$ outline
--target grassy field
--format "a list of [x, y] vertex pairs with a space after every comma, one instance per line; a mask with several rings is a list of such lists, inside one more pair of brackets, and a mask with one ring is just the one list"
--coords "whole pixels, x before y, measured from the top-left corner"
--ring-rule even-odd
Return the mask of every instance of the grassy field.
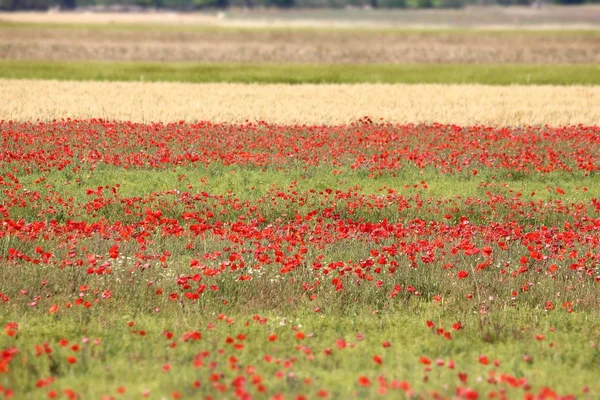
[[2, 311], [0, 338], [0, 385], [14, 391], [14, 398], [195, 398], [207, 396], [230, 399], [245, 393], [255, 398], [425, 397], [496, 396], [503, 390], [511, 398], [554, 393], [593, 400], [600, 391], [597, 381], [600, 329], [595, 261], [598, 212], [598, 128], [531, 129], [381, 126], [369, 123], [325, 128], [250, 124], [237, 126], [204, 124], [140, 125], [94, 121], [64, 122], [1, 125], [5, 145], [0, 152], [3, 223], [0, 227], [0, 295]]
[[[514, 397], [522, 397], [523, 389], [513, 389], [505, 382], [514, 378], [534, 387], [527, 392], [540, 393], [541, 382], [552, 382], [552, 392], [593, 399], [599, 389], [596, 383], [597, 350], [588, 343], [597, 341], [598, 330], [582, 328], [597, 323], [596, 317], [583, 312], [568, 316], [531, 309], [509, 310], [500, 315], [480, 317], [466, 310], [448, 315], [449, 306], [426, 305], [414, 300], [374, 315], [375, 308], [358, 298], [364, 305], [334, 311], [340, 299], [333, 303], [321, 314], [302, 310], [310, 304], [264, 312], [264, 302], [258, 288], [244, 290], [244, 297], [262, 301], [260, 317], [264, 324], [252, 319], [259, 307], [241, 308], [237, 313], [234, 307], [205, 305], [183, 306], [169, 301], [151, 302], [143, 290], [115, 293], [129, 308], [105, 306], [62, 312], [52, 318], [21, 308], [18, 314], [4, 314], [6, 320], [22, 320], [18, 335], [29, 343], [50, 343], [53, 359], [42, 360], [34, 349], [23, 351], [22, 356], [36, 361], [36, 372], [11, 364], [12, 379], [5, 383], [32, 399], [47, 399], [49, 393], [76, 393], [84, 398], [114, 397], [119, 398], [195, 398], [209, 396], [234, 399], [229, 383], [238, 376], [262, 381], [260, 385], [242, 387], [256, 399], [278, 394], [288, 398], [302, 395], [308, 398], [339, 398], [343, 396], [362, 398], [411, 398], [413, 393], [447, 396], [449, 391], [434, 389], [448, 383], [448, 387], [464, 386], [457, 376], [466, 377], [466, 385], [473, 391], [486, 392], [491, 385], [481, 382], [496, 374], [503, 376], [500, 386]], [[464, 328], [454, 334], [450, 343], [427, 328], [425, 321], [432, 318], [437, 326], [451, 327], [456, 321], [451, 317], [459, 317]], [[191, 327], [203, 337], [196, 342], [184, 338]], [[148, 306], [159, 304], [161, 311], [153, 314], [135, 311]], [[206, 300], [208, 304], [234, 298], [225, 290], [214, 300]], [[289, 292], [290, 297], [276, 298], [286, 304], [298, 300]], [[199, 353], [205, 354], [199, 367], [192, 366]], [[125, 273], [114, 273], [114, 279], [132, 279]], [[276, 285], [262, 283], [275, 296]], [[478, 362], [481, 356], [487, 357], [489, 364], [483, 365]], [[74, 365], [64, 362], [69, 357], [76, 357]], [[571, 376], [564, 373], [565, 366], [575, 373]], [[488, 331], [500, 337], [489, 340]], [[297, 339], [297, 333], [303, 333], [307, 339]], [[225, 343], [227, 337], [234, 339], [234, 344]], [[51, 383], [45, 383], [48, 377], [56, 377]], [[44, 274], [51, 280], [60, 276]], [[512, 327], [518, 327], [518, 333], [511, 333]], [[540, 335], [545, 337], [541, 342], [534, 338]], [[94, 280], [79, 280], [94, 285]], [[372, 361], [376, 355], [381, 365]], [[228, 322], [218, 317], [225, 314]], [[242, 374], [247, 367], [252, 373]]]
[[592, 64], [600, 62], [600, 31], [594, 30], [517, 30], [363, 29], [359, 30], [329, 29], [235, 28], [199, 27], [185, 30], [185, 25], [172, 29], [160, 26], [112, 25], [44, 25], [0, 24], [0, 59], [11, 60], [96, 61], [113, 61], [243, 63], [413, 64]]
[[[484, 197], [489, 189], [488, 184], [497, 192], [509, 196], [514, 193], [536, 193], [534, 200], [550, 201], [559, 197], [556, 193], [547, 189], [562, 186], [568, 189], [570, 194], [560, 197], [569, 202], [587, 202], [595, 198], [600, 188], [600, 180], [585, 177], [583, 173], [563, 174], [530, 174], [525, 177], [520, 175], [514, 176], [509, 172], [498, 173], [484, 170], [477, 179], [471, 177], [469, 171], [458, 175], [444, 175], [433, 169], [420, 170], [406, 167], [399, 173], [388, 173], [365, 179], [365, 174], [354, 171], [348, 168], [338, 168], [323, 166], [316, 168], [291, 168], [281, 171], [270, 169], [265, 171], [259, 168], [245, 168], [243, 174], [236, 174], [236, 167], [212, 166], [208, 168], [179, 168], [168, 171], [140, 170], [126, 171], [111, 167], [102, 167], [87, 174], [78, 186], [85, 185], [92, 187], [121, 184], [120, 193], [125, 197], [150, 196], [152, 192], [166, 192], [174, 188], [173, 182], [178, 182], [176, 186], [182, 188], [192, 185], [206, 177], [210, 177], [203, 189], [216, 195], [227, 195], [229, 190], [242, 200], [255, 200], [274, 187], [286, 187], [296, 180], [296, 188], [304, 193], [313, 190], [321, 191], [334, 186], [345, 191], [359, 186], [363, 194], [374, 195], [380, 194], [383, 187], [390, 187], [406, 195], [418, 194], [424, 198]], [[35, 186], [34, 181], [43, 177], [45, 182], [55, 188], [61, 186], [70, 181], [72, 174], [60, 172], [50, 174], [33, 174], [20, 180], [25, 187]], [[83, 202], [86, 198], [85, 193], [69, 186], [64, 192], [78, 201]], [[422, 181], [427, 182], [427, 190], [423, 190], [418, 184]], [[149, 180], [155, 182], [151, 188], [146, 185]], [[584, 186], [588, 187], [586, 191], [579, 190]], [[398, 186], [399, 181], [407, 183]]]
[[67, 82], [36, 80], [2, 80], [0, 119], [26, 121], [71, 118], [103, 118], [142, 122], [187, 120], [192, 121], [206, 120], [224, 122], [265, 121], [281, 124], [341, 124], [353, 122], [367, 115], [377, 121], [405, 123], [453, 123], [463, 125], [483, 124], [516, 126], [549, 124], [556, 126], [582, 123], [593, 125], [600, 119], [600, 89], [596, 86], [493, 86], [471, 85], [387, 85], [379, 84], [343, 85], [270, 85], [116, 82]]
[[59, 62], [37, 61], [0, 61], [0, 78], [8, 79], [41, 79], [54, 80], [178, 82], [205, 83], [221, 82], [240, 83], [281, 83], [292, 84], [329, 83], [333, 84], [350, 83], [426, 83], [451, 84], [522, 85], [594, 85], [600, 83], [600, 65], [562, 65], [552, 66], [530, 65], [374, 65], [305, 65], [221, 64], [105, 62]]

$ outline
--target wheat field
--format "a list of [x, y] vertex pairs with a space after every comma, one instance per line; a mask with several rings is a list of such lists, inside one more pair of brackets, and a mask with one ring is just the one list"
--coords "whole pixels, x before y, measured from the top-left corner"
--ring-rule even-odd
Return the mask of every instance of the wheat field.
[[366, 116], [379, 120], [396, 123], [427, 123], [434, 122], [467, 125], [481, 124], [510, 126], [529, 125], [543, 125], [598, 124], [600, 120], [600, 87], [594, 86], [513, 86], [405, 84], [313, 85], [270, 85], [116, 82], [84, 82], [32, 80], [0, 80], [0, 101], [3, 105], [0, 109], [0, 120], [48, 120], [66, 118], [99, 118], [143, 122], [184, 120], [189, 121], [207, 120], [221, 122], [265, 121], [280, 124], [345, 124]]

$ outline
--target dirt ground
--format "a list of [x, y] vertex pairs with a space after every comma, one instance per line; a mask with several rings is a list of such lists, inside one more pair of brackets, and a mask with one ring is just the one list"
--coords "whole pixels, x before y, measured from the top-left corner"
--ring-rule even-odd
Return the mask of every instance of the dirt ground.
[[600, 87], [509, 86], [505, 87], [478, 85], [401, 85], [370, 84], [350, 85], [264, 85], [110, 82], [68, 82], [33, 80], [0, 80], [0, 119], [28, 121], [73, 118], [101, 118], [144, 122], [185, 120], [190, 121], [206, 120], [221, 122], [265, 121], [282, 124], [345, 124], [366, 116], [379, 120], [398, 123], [428, 123], [435, 122], [468, 125], [482, 124], [503, 126], [542, 125], [597, 124], [600, 119]]
[[538, 32], [484, 33], [479, 34], [451, 32], [374, 32], [339, 30], [321, 31], [299, 30], [215, 30], [193, 31], [88, 29], [56, 29], [43, 27], [0, 28], [0, 60], [65, 60], [227, 62], [240, 63], [359, 63], [505, 63], [553, 64], [600, 63], [600, 36], [583, 33]]

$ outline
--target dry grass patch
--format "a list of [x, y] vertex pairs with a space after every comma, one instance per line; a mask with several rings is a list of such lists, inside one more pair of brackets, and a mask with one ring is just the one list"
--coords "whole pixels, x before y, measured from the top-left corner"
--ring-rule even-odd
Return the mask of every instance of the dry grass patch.
[[580, 123], [594, 125], [600, 123], [600, 87], [509, 86], [505, 87], [478, 85], [397, 85], [375, 84], [345, 85], [264, 85], [112, 82], [66, 82], [35, 80], [0, 80], [0, 101], [3, 105], [0, 111], [0, 120], [47, 120], [65, 118], [101, 118], [144, 122], [185, 120], [189, 121], [206, 120], [222, 122], [265, 121], [282, 124], [340, 124], [352, 122], [364, 116], [400, 123], [453, 123], [463, 125], [483, 124], [494, 125], [563, 125]]
[[587, 64], [600, 63], [600, 41], [598, 35], [554, 32], [518, 32], [507, 34], [488, 32], [477, 35], [472, 33], [424, 32], [379, 32], [334, 30], [328, 31], [288, 30], [208, 30], [204, 31], [124, 30], [27, 28], [0, 28], [0, 59], [7, 60], [124, 61], [147, 61], [253, 63], [348, 63], [356, 64], [431, 63], [476, 64], [480, 63], [573, 64]]

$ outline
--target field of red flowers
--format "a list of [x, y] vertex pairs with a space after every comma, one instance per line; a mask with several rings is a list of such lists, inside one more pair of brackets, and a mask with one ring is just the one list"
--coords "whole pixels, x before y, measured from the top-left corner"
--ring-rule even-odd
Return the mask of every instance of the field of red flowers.
[[600, 152], [600, 126], [545, 127], [425, 126], [376, 124], [367, 118], [348, 126], [278, 126], [264, 123], [237, 125], [203, 123], [143, 124], [97, 120], [18, 123], [0, 121], [0, 343], [0, 398], [130, 399], [135, 398], [361, 398], [512, 399], [597, 398], [600, 394]]

